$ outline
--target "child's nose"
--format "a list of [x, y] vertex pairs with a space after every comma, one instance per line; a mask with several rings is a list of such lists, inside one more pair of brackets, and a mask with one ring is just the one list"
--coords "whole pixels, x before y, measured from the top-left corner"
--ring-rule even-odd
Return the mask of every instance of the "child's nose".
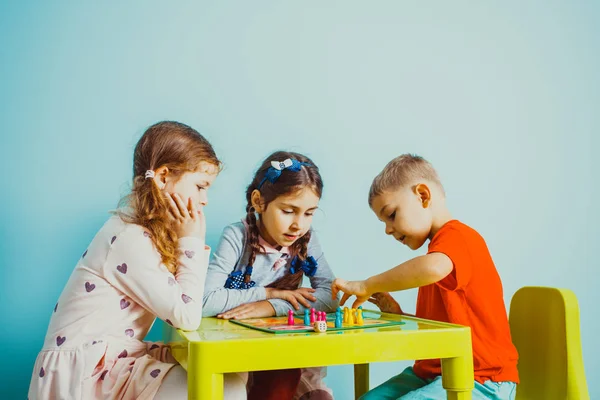
[[200, 199], [200, 203], [202, 206], [206, 206], [208, 203], [208, 198], [207, 194], [203, 193], [205, 194], [201, 194]]
[[393, 227], [386, 225], [385, 232], [388, 235], [392, 235], [394, 231], [393, 228]]
[[294, 218], [293, 222], [292, 220], [291, 228], [294, 230], [302, 230], [304, 223], [304, 222], [301, 216]]

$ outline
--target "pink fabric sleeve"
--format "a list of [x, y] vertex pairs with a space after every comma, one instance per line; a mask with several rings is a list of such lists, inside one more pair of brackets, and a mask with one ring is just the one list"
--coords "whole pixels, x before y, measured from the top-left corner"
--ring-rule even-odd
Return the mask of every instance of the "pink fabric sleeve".
[[[199, 327], [202, 315], [202, 300], [210, 250], [201, 239], [189, 237], [179, 238], [180, 263], [174, 275], [162, 264], [161, 257], [154, 247], [150, 235], [139, 226], [131, 225], [113, 239], [114, 242], [104, 264], [103, 273], [106, 280], [132, 300], [174, 327], [186, 330], [194, 330]], [[128, 300], [124, 298], [122, 302], [126, 305]]]

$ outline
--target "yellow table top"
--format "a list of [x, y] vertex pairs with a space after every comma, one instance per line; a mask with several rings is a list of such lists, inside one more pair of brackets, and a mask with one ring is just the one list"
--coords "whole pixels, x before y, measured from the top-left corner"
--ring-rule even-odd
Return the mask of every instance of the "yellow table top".
[[195, 359], [211, 357], [210, 369], [216, 373], [293, 368], [328, 365], [351, 364], [417, 359], [444, 358], [471, 356], [471, 347], [470, 328], [457, 325], [392, 314], [381, 313], [369, 310], [391, 320], [400, 320], [406, 323], [402, 325], [320, 333], [304, 333], [274, 334], [247, 328], [224, 320], [213, 318], [204, 318], [198, 331], [187, 332], [170, 328], [165, 333], [166, 342], [170, 342], [175, 357], [186, 369], [190, 352], [196, 353]]

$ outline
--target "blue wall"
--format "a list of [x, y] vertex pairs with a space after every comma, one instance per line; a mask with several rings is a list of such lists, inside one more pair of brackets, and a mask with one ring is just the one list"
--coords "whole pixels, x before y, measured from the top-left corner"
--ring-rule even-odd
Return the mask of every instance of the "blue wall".
[[[133, 1], [113, 3], [3, 2], [0, 6], [0, 154], [2, 177], [0, 209], [1, 326], [0, 398], [24, 398], [35, 356], [41, 346], [52, 308], [76, 261], [129, 184], [132, 148], [145, 127], [160, 119], [173, 119], [188, 123], [207, 136], [227, 166], [211, 191], [208, 215], [209, 243], [214, 245], [223, 226], [243, 216], [243, 190], [258, 162], [269, 152], [280, 147], [306, 152], [321, 166], [326, 188], [315, 224], [335, 273], [348, 278], [362, 278], [414, 256], [387, 236], [365, 202], [370, 181], [389, 159], [403, 152], [418, 152], [432, 161], [441, 174], [454, 216], [476, 227], [487, 240], [505, 284], [506, 302], [523, 285], [546, 285], [573, 288], [580, 301], [583, 348], [592, 398], [600, 398], [600, 384], [590, 378], [600, 369], [600, 348], [597, 343], [598, 263], [593, 247], [599, 235], [597, 165], [592, 162], [600, 126], [600, 36], [598, 3], [538, 1], [488, 4], [464, 1], [430, 3], [398, 1], [357, 2], [194, 2], [167, 5], [163, 2]], [[342, 400], [351, 396], [351, 366], [330, 368], [328, 381]], [[382, 364], [372, 367], [372, 384], [380, 383], [393, 373], [389, 366]], [[414, 310], [416, 291], [395, 294], [406, 310]], [[151, 336], [160, 336], [158, 325]]]

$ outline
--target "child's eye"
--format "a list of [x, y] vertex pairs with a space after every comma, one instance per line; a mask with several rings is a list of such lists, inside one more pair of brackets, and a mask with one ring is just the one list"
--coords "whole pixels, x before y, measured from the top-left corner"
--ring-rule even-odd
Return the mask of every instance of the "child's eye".
[[197, 188], [199, 191], [207, 189], [206, 188], [206, 187], [199, 185], [197, 185]]
[[396, 215], [396, 211], [393, 212], [393, 213], [389, 215], [388, 219], [391, 221], [393, 221], [394, 220]]
[[289, 210], [283, 210], [281, 211], [285, 214], [293, 214], [293, 211]]
[[313, 213], [305, 213], [306, 216], [312, 216], [315, 214]]

